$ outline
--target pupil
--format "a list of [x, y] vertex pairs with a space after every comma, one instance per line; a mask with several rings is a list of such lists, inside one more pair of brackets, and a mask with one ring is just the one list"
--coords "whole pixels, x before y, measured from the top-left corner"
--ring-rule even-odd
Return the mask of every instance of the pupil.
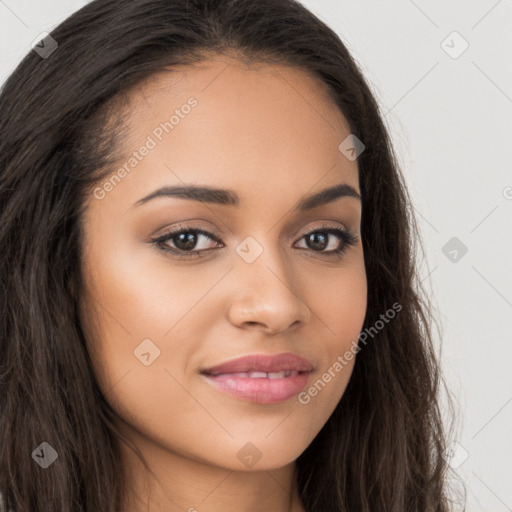
[[196, 238], [196, 234], [192, 233], [182, 233], [177, 235], [178, 243], [175, 242], [175, 244], [179, 249], [186, 250], [190, 250], [194, 248], [197, 242]]
[[[315, 233], [313, 233], [309, 235], [308, 241], [308, 245], [310, 245], [310, 248], [315, 249], [322, 250], [326, 248], [328, 244], [328, 240], [327, 233], [319, 232]], [[321, 239], [320, 243], [319, 239]]]

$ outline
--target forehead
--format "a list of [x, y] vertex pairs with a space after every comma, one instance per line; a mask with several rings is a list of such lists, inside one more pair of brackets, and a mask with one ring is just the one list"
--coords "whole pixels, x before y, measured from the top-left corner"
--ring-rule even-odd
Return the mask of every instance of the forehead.
[[[220, 56], [193, 65], [174, 68], [154, 75], [128, 95], [126, 123], [129, 131], [122, 143], [123, 160], [117, 163], [130, 171], [122, 182], [123, 195], [131, 204], [157, 186], [188, 183], [198, 183], [219, 187], [225, 186], [239, 191], [242, 198], [246, 195], [268, 195], [284, 188], [292, 195], [301, 195], [321, 180], [324, 185], [346, 182], [358, 189], [357, 162], [347, 160], [337, 147], [350, 133], [347, 121], [330, 97], [326, 83], [302, 70], [282, 65], [259, 63], [247, 64], [225, 56]], [[143, 157], [138, 156], [135, 163], [133, 153], [144, 146], [152, 147]], [[117, 189], [112, 196], [122, 194]]]

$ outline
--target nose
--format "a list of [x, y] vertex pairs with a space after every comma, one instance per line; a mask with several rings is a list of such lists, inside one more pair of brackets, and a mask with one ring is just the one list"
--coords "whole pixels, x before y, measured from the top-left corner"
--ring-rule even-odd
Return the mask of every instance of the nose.
[[290, 267], [284, 265], [281, 257], [277, 254], [266, 250], [251, 264], [239, 258], [231, 278], [238, 284], [229, 305], [229, 319], [232, 324], [243, 329], [252, 328], [262, 329], [266, 334], [274, 334], [307, 323], [311, 314], [311, 310], [299, 292], [298, 282]]

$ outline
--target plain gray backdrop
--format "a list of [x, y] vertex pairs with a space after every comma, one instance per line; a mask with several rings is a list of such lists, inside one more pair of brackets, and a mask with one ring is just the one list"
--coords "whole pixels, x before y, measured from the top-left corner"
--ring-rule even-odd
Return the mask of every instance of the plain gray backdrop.
[[[307, 7], [337, 32], [363, 70], [379, 102], [412, 196], [426, 251], [426, 258], [421, 265], [421, 276], [434, 298], [443, 330], [437, 340], [447, 381], [459, 407], [459, 427], [446, 454], [454, 473], [462, 478], [467, 488], [467, 512], [512, 512], [512, 269], [510, 264], [512, 251], [512, 58], [512, 4], [511, 0], [459, 1], [392, 0], [388, 1], [301, 0]], [[4, 82], [41, 32], [49, 32], [70, 14], [88, 2], [77, 0], [0, 0], [0, 83]]]

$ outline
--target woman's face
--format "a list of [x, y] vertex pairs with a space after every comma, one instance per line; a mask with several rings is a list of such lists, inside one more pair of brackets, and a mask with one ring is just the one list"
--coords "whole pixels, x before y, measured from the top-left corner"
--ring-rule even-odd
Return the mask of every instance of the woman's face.
[[[127, 138], [123, 140], [124, 158], [118, 162], [117, 170], [88, 197], [84, 221], [83, 271], [85, 283], [82, 311], [88, 346], [102, 391], [123, 422], [126, 433], [155, 458], [171, 455], [234, 470], [279, 468], [292, 462], [304, 451], [331, 415], [346, 388], [355, 360], [343, 357], [357, 339], [366, 313], [366, 279], [360, 229], [361, 201], [356, 195], [342, 194], [351, 188], [359, 194], [357, 161], [347, 158], [338, 147], [349, 135], [348, 125], [327, 94], [324, 84], [296, 69], [261, 64], [248, 67], [230, 58], [222, 57], [155, 76], [131, 95]], [[257, 373], [262, 357], [252, 366], [225, 368], [218, 377], [204, 375], [203, 370], [246, 356], [260, 355], [273, 356], [288, 353], [310, 361], [311, 371], [292, 366], [296, 361], [281, 359], [265, 369], [303, 371], [299, 375]], [[164, 187], [193, 187], [229, 190], [200, 196], [153, 194]], [[333, 186], [346, 185], [339, 193], [305, 205], [305, 199]], [[333, 229], [348, 230], [355, 238], [354, 245], [347, 244]], [[182, 228], [183, 233], [154, 244], [154, 240]], [[342, 369], [335, 363], [343, 359]]]

